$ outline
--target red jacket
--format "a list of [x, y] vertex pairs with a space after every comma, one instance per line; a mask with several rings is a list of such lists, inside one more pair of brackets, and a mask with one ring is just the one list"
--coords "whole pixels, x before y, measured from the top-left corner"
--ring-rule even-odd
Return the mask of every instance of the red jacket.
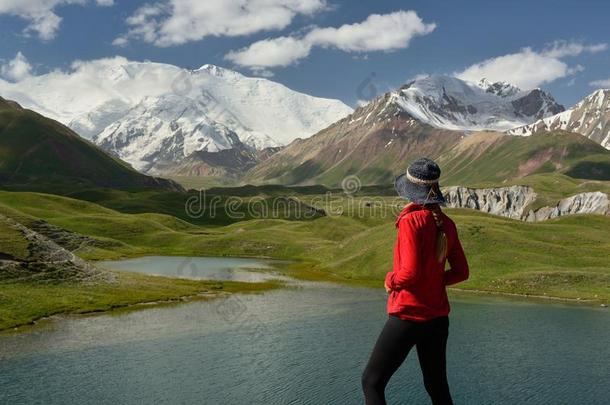
[[466, 280], [469, 275], [468, 264], [458, 237], [455, 223], [443, 213], [443, 226], [448, 242], [447, 259], [452, 269], [445, 271], [445, 261], [439, 263], [435, 256], [436, 237], [437, 231], [436, 226], [432, 212], [421, 205], [411, 203], [405, 207], [398, 217], [396, 223], [398, 233], [394, 251], [393, 270], [386, 275], [385, 282], [391, 289], [387, 305], [387, 311], [402, 318], [417, 321], [425, 321], [436, 317], [445, 316], [449, 313], [450, 309], [445, 287]]

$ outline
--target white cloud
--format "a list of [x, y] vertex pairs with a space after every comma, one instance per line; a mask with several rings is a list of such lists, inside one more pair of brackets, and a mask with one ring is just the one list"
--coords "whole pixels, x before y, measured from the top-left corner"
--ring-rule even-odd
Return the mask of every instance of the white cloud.
[[407, 48], [412, 38], [416, 36], [429, 34], [436, 28], [436, 24], [427, 24], [413, 11], [400, 11], [383, 15], [373, 14], [361, 23], [346, 24], [338, 28], [316, 28], [306, 35], [306, 41], [319, 46], [336, 48], [348, 52], [388, 51]]
[[589, 83], [591, 86], [601, 88], [610, 88], [610, 78], [608, 78], [606, 79], [596, 80]]
[[608, 49], [608, 43], [601, 43], [590, 45], [586, 45], [577, 42], [559, 41], [555, 41], [542, 52], [546, 56], [556, 58], [561, 58], [571, 56], [577, 56], [583, 53], [597, 53]]
[[375, 14], [371, 15], [363, 22], [351, 24], [346, 24], [340, 27], [313, 28], [306, 35], [299, 37], [291, 36], [264, 40], [256, 42], [245, 48], [227, 53], [225, 58], [241, 66], [245, 66], [256, 69], [290, 65], [308, 56], [313, 47], [333, 48], [348, 52], [390, 51], [407, 48], [414, 37], [428, 34], [436, 28], [435, 23], [427, 24], [413, 11], [400, 11], [383, 15]]
[[241, 66], [248, 66], [257, 69], [279, 66], [287, 66], [302, 58], [306, 57], [310, 53], [311, 45], [306, 41], [291, 37], [278, 37], [280, 38], [268, 39], [256, 42], [248, 47], [238, 51], [229, 52], [226, 56], [227, 59]]
[[130, 28], [127, 33], [117, 38], [114, 43], [118, 45], [124, 45], [131, 39], [138, 39], [160, 46], [170, 46], [200, 40], [208, 36], [236, 36], [247, 35], [263, 31], [283, 29], [289, 25], [296, 15], [309, 15], [327, 8], [326, 0], [232, 0], [214, 1], [188, 0], [165, 0], [143, 6], [125, 21]]
[[607, 49], [607, 44], [584, 45], [579, 43], [562, 41], [556, 41], [541, 52], [537, 52], [529, 47], [524, 48], [519, 52], [488, 59], [470, 66], [463, 71], [454, 73], [455, 76], [464, 80], [475, 81], [485, 78], [491, 81], [505, 81], [522, 88], [533, 88], [579, 72], [584, 70], [583, 66], [578, 64], [571, 66], [562, 59], [577, 56], [583, 53], [596, 53]]
[[[85, 5], [89, 0], [0, 0], [0, 15], [5, 14], [19, 17], [29, 22], [24, 31], [27, 34], [33, 32], [37, 34], [40, 39], [45, 40], [53, 39], [56, 35], [60, 25], [62, 18], [54, 12], [57, 7], [76, 4], [81, 5]], [[96, 4], [102, 6], [110, 6], [114, 4], [113, 0], [96, 0]]]
[[25, 56], [19, 51], [15, 57], [15, 58], [0, 66], [0, 76], [11, 81], [17, 82], [31, 76], [32, 67]]

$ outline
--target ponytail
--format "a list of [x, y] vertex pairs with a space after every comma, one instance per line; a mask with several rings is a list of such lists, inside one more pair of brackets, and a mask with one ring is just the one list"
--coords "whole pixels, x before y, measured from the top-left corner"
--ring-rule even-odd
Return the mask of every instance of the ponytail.
[[430, 211], [432, 212], [435, 222], [437, 230], [436, 247], [435, 251], [437, 262], [441, 263], [445, 260], [447, 253], [447, 237], [443, 227], [443, 222], [442, 213], [440, 208], [438, 204], [431, 205]]

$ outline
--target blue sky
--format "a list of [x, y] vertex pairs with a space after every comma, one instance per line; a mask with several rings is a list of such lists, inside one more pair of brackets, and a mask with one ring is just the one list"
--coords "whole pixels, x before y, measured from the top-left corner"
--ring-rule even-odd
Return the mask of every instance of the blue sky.
[[[42, 74], [54, 69], [69, 70], [71, 62], [120, 55], [132, 60], [149, 60], [193, 68], [209, 63], [237, 70], [248, 75], [264, 75], [293, 89], [317, 96], [338, 98], [351, 105], [374, 94], [394, 88], [421, 74], [456, 74], [472, 80], [481, 75], [516, 82], [522, 87], [534, 86], [549, 90], [560, 103], [570, 106], [598, 87], [610, 87], [610, 23], [610, 2], [602, 0], [538, 0], [532, 1], [462, 0], [391, 0], [363, 1], [315, 0], [271, 0], [261, 6], [257, 0], [156, 0], [140, 1], [96, 0], [31, 0], [25, 6], [21, 0], [0, 0], [0, 73], [8, 80], [17, 81], [27, 74]], [[362, 84], [374, 84], [374, 91]]]

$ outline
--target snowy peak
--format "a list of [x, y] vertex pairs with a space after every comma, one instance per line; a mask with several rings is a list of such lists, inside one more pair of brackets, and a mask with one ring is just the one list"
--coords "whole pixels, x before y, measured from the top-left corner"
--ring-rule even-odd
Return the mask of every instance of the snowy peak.
[[315, 97], [291, 90], [283, 85], [263, 78], [250, 77], [208, 63], [193, 71], [168, 64], [149, 62], [134, 62], [120, 57], [84, 62], [75, 62], [68, 72], [55, 71], [44, 75], [29, 77], [15, 84], [0, 80], [0, 93], [69, 126], [84, 137], [96, 140], [101, 145], [141, 170], [147, 170], [155, 160], [178, 159], [194, 151], [212, 151], [230, 148], [234, 145], [233, 136], [250, 148], [260, 149], [285, 145], [297, 138], [306, 138], [351, 113], [352, 109], [340, 101]]
[[146, 97], [119, 120], [111, 124], [93, 138], [95, 143], [133, 165], [138, 171], [147, 172], [155, 165], [167, 165], [181, 160], [195, 151], [203, 151], [214, 152], [231, 148], [240, 143], [238, 136], [226, 126], [208, 118], [203, 108], [192, 99], [170, 94], [158, 97]]
[[521, 92], [521, 89], [509, 83], [505, 82], [489, 82], [486, 78], [482, 78], [477, 84], [477, 85], [488, 93], [494, 94], [501, 97], [510, 97]]
[[483, 80], [477, 84], [446, 76], [430, 76], [411, 82], [392, 93], [392, 101], [401, 109], [417, 120], [438, 128], [457, 130], [505, 130], [533, 122], [538, 119], [563, 111], [563, 106], [559, 105], [549, 94], [538, 89], [524, 91], [507, 83], [493, 83]]
[[610, 89], [599, 89], [585, 98], [581, 102], [577, 104], [577, 107], [587, 104], [591, 105], [596, 106], [601, 109], [608, 105], [608, 101], [610, 98]]
[[507, 131], [510, 135], [518, 135], [527, 136], [534, 133], [558, 130], [564, 130], [579, 133], [600, 144], [607, 149], [610, 149], [610, 89], [601, 89], [594, 92], [586, 97], [570, 109], [527, 125], [518, 127]]
[[[29, 77], [15, 84], [0, 80], [0, 93], [32, 109], [43, 113], [78, 130], [85, 130], [84, 135], [90, 138], [102, 132], [107, 126], [147, 97], [160, 97], [171, 94], [190, 98], [206, 106], [207, 115], [235, 131], [245, 142], [261, 147], [286, 144], [296, 138], [305, 138], [352, 112], [351, 108], [340, 101], [315, 97], [292, 90], [281, 84], [262, 78], [244, 76], [237, 72], [207, 63], [194, 71], [163, 63], [130, 61], [122, 57], [115, 57], [85, 62], [75, 62], [68, 72], [55, 71], [44, 75]], [[269, 146], [265, 144], [268, 139], [274, 140]]]
[[224, 68], [211, 64], [205, 64], [192, 72], [197, 73], [207, 73], [214, 76], [219, 77], [246, 78], [238, 72], [234, 71]]

